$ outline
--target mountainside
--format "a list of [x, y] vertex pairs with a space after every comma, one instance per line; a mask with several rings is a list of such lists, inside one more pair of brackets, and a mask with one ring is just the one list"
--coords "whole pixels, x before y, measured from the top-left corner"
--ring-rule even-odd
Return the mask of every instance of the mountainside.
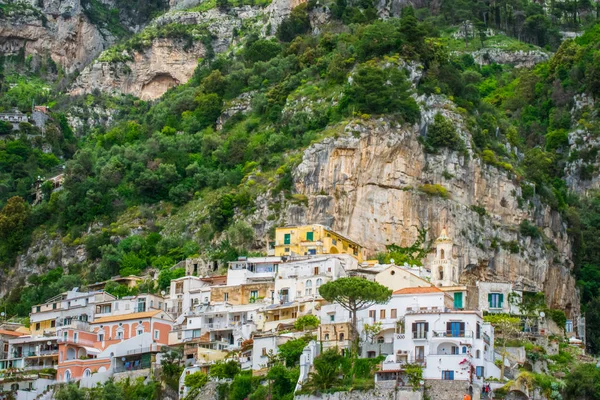
[[[515, 5], [442, 1], [350, 1], [234, 0], [202, 1], [48, 0], [0, 3], [1, 110], [31, 112], [32, 103], [49, 105], [46, 126], [0, 124], [0, 293], [11, 315], [22, 315], [31, 306], [66, 288], [128, 274], [163, 274], [163, 286], [172, 277], [169, 267], [193, 254], [218, 267], [240, 255], [264, 251], [277, 225], [325, 223], [365, 246], [372, 257], [383, 257], [391, 244], [409, 248], [424, 228], [430, 241], [445, 226], [455, 242], [454, 254], [463, 272], [477, 272], [481, 278], [517, 282], [532, 291], [543, 291], [548, 307], [563, 309], [572, 320], [580, 315], [580, 307], [597, 298], [600, 285], [598, 207], [598, 124], [595, 94], [600, 87], [598, 31], [593, 10], [583, 4], [574, 9], [525, 1]], [[37, 288], [29, 278], [60, 269], [62, 277], [50, 288]], [[62, 175], [60, 187], [54, 187], [46, 179]]]

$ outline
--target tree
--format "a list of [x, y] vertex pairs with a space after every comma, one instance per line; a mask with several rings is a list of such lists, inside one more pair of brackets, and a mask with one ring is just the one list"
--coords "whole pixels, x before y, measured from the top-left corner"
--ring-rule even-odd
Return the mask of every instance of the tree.
[[356, 277], [345, 277], [327, 283], [321, 286], [319, 290], [320, 295], [327, 301], [337, 303], [350, 312], [352, 316], [352, 326], [356, 349], [358, 347], [357, 312], [367, 308], [375, 304], [383, 304], [389, 301], [392, 295], [392, 291], [379, 283]]
[[209, 375], [218, 379], [232, 379], [240, 372], [240, 368], [237, 362], [233, 360], [227, 361], [219, 361], [212, 365], [210, 369]]
[[205, 386], [208, 381], [208, 376], [204, 373], [199, 371], [185, 376], [184, 380], [184, 384], [192, 390], [200, 389]]
[[184, 368], [180, 365], [183, 357], [181, 349], [172, 347], [172, 348], [164, 346], [161, 349], [161, 353], [162, 357], [161, 362], [162, 369], [161, 370], [162, 380], [171, 388], [177, 392], [179, 391], [179, 379]]
[[308, 384], [308, 386], [316, 390], [321, 391], [329, 389], [338, 384], [343, 356], [338, 353], [336, 349], [329, 349], [314, 360], [314, 372], [310, 373], [310, 378]]
[[4, 207], [0, 211], [0, 244], [0, 256], [2, 252], [2, 247], [4, 247], [9, 256], [19, 249], [25, 240], [25, 231], [27, 222], [29, 215], [29, 207], [23, 198], [15, 196], [9, 199]]
[[373, 324], [364, 324], [363, 329], [365, 336], [366, 341], [373, 343], [374, 341], [375, 336], [381, 331], [382, 327], [382, 323], [379, 321], [380, 322], [376, 322]]
[[281, 41], [288, 42], [292, 41], [297, 35], [304, 34], [310, 30], [310, 21], [307, 9], [307, 3], [298, 6], [293, 9], [288, 17], [282, 21], [277, 31], [277, 36]]
[[489, 315], [483, 318], [486, 322], [490, 322], [495, 328], [495, 334], [502, 342], [502, 350], [501, 380], [504, 379], [505, 360], [507, 354], [506, 349], [508, 340], [517, 336], [521, 331], [521, 321], [518, 317], [514, 317], [504, 314], [497, 314], [495, 315]]
[[600, 381], [600, 370], [593, 364], [579, 364], [566, 375], [565, 400], [600, 400], [600, 391], [598, 386]]
[[300, 317], [295, 321], [294, 326], [295, 329], [301, 331], [307, 330], [311, 330], [315, 329], [319, 326], [320, 322], [319, 318], [313, 315], [308, 314], [310, 315], [305, 315]]
[[310, 338], [303, 337], [301, 338], [290, 340], [280, 346], [279, 347], [279, 358], [284, 362], [287, 367], [293, 367], [297, 365], [300, 361], [300, 357]]
[[445, 147], [451, 150], [460, 150], [464, 147], [464, 143], [458, 134], [454, 125], [451, 121], [439, 113], [434, 116], [434, 122], [428, 127], [425, 141], [425, 150], [432, 153], [436, 153], [440, 148]]

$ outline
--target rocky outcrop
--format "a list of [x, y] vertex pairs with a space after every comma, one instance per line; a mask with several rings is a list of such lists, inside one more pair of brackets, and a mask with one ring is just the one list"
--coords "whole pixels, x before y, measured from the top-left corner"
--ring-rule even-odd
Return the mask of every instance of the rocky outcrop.
[[486, 65], [494, 63], [512, 65], [519, 68], [524, 67], [530, 68], [539, 63], [547, 61], [550, 57], [552, 55], [541, 50], [531, 50], [525, 51], [523, 50], [513, 51], [495, 48], [485, 48], [471, 53], [476, 63], [480, 65]]
[[69, 73], [81, 69], [90, 62], [108, 45], [114, 42], [114, 38], [107, 32], [102, 32], [87, 19], [81, 10], [81, 6], [78, 0], [45, 0], [40, 9], [24, 6], [14, 9], [0, 21], [0, 53], [7, 55], [15, 55], [23, 52], [25, 56], [35, 56], [44, 57], [49, 55], [54, 61]]
[[[155, 38], [150, 46], [140, 50], [126, 50], [128, 61], [104, 61], [102, 56], [83, 71], [76, 81], [70, 92], [71, 96], [90, 92], [95, 89], [112, 94], [120, 93], [131, 94], [146, 100], [157, 99], [171, 87], [188, 81], [198, 64], [198, 59], [206, 55], [207, 49], [201, 40], [193, 40], [191, 44], [187, 40], [171, 38]], [[242, 27], [242, 21], [257, 17], [259, 10], [249, 7], [240, 7], [225, 13], [215, 9], [204, 12], [172, 12], [158, 18], [153, 22], [153, 26], [158, 28], [171, 24], [205, 27], [211, 36], [211, 47], [216, 52], [225, 52], [234, 40], [234, 31]]]
[[197, 59], [205, 54], [205, 49], [202, 43], [198, 42], [188, 49], [185, 42], [179, 39], [155, 39], [147, 50], [133, 52], [133, 60], [125, 62], [110, 62], [96, 61], [85, 69], [78, 78], [69, 94], [78, 95], [90, 92], [95, 89], [108, 93], [115, 94], [122, 93], [131, 94], [146, 100], [150, 100], [158, 98], [171, 87], [187, 81], [192, 75], [197, 65]]
[[[385, 119], [350, 122], [337, 138], [329, 138], [306, 149], [301, 164], [293, 172], [297, 192], [307, 197], [308, 206], [294, 205], [287, 208], [284, 222], [292, 224], [321, 223], [328, 225], [366, 246], [372, 254], [393, 243], [404, 246], [412, 244], [416, 237], [416, 227], [423, 226], [429, 229], [430, 237], [436, 237], [445, 225], [455, 241], [454, 256], [463, 271], [480, 264], [485, 265], [487, 278], [518, 281], [531, 290], [544, 290], [551, 306], [564, 308], [573, 316], [579, 312], [574, 280], [570, 273], [571, 246], [564, 223], [558, 213], [538, 203], [532, 208], [519, 206], [520, 186], [505, 172], [484, 163], [467, 150], [467, 154], [445, 151], [437, 155], [425, 154], [418, 139], [435, 113], [442, 112], [454, 121], [463, 138], [470, 139], [461, 117], [448, 102], [440, 98], [419, 99], [424, 103], [422, 126], [398, 126]], [[545, 238], [533, 240], [519, 234], [519, 224], [524, 220], [534, 221], [542, 230]], [[432, 196], [421, 190], [425, 184], [440, 185], [448, 191], [448, 198]], [[479, 207], [486, 209], [483, 216]], [[553, 246], [555, 251], [545, 250]]]
[[8, 274], [0, 269], [0, 297], [6, 296], [13, 288], [18, 287], [19, 280], [25, 280], [30, 276], [34, 274], [41, 274], [59, 266], [68, 271], [69, 267], [75, 264], [82, 263], [88, 258], [83, 245], [73, 246], [68, 246], [58, 237], [52, 238], [45, 234], [41, 234], [40, 237], [34, 237], [32, 244], [25, 253], [19, 255], [14, 266]]

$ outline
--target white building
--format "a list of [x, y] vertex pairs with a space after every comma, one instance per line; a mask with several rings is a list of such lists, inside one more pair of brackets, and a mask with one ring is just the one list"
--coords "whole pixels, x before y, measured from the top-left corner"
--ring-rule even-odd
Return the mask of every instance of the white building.
[[169, 294], [166, 300], [167, 304], [167, 310], [171, 315], [172, 317], [176, 318], [183, 313], [191, 311], [194, 307], [194, 299], [197, 298], [196, 303], [197, 304], [202, 301], [201, 296], [200, 289], [209, 286], [209, 283], [205, 282], [202, 278], [194, 276], [185, 276], [171, 281]]
[[153, 310], [159, 310], [166, 311], [167, 305], [166, 298], [160, 295], [146, 293], [134, 296], [127, 296], [120, 299], [110, 299], [106, 301], [99, 302], [95, 304], [95, 317], [97, 318], [115, 315], [122, 315]]
[[357, 260], [348, 255], [324, 255], [280, 264], [274, 289], [276, 298], [275, 299], [276, 303], [282, 304], [297, 301], [304, 301], [319, 298], [318, 290], [321, 285], [341, 277], [346, 276], [345, 266]]
[[229, 264], [227, 276], [227, 285], [232, 286], [236, 286], [249, 283], [268, 280], [273, 280], [277, 274], [279, 264], [282, 262], [281, 257], [252, 257], [248, 258], [244, 257], [240, 257], [237, 261], [230, 262]]
[[478, 309], [483, 312], [484, 311], [492, 313], [503, 313], [520, 314], [519, 305], [522, 300], [523, 294], [522, 290], [515, 290], [513, 283], [507, 282], [477, 281], [478, 297]]
[[404, 318], [403, 330], [395, 335], [393, 349], [393, 354], [387, 356], [382, 365], [380, 376], [387, 371], [401, 371], [404, 365], [408, 363], [417, 363], [423, 365], [423, 379], [433, 379], [474, 381], [492, 377], [497, 379], [500, 375], [500, 369], [494, 365], [494, 331], [491, 325], [483, 322], [481, 315], [478, 311], [455, 311], [425, 310], [419, 309], [408, 310]]
[[254, 337], [252, 353], [252, 370], [257, 371], [266, 370], [269, 366], [269, 358], [278, 354], [278, 347], [290, 340], [294, 339], [294, 337], [291, 333], [282, 335], [272, 334], [262, 335]]

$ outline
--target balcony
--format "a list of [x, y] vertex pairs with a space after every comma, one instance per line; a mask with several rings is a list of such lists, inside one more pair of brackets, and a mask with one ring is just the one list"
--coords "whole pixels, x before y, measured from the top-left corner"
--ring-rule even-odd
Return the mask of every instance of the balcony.
[[439, 331], [433, 331], [433, 338], [473, 338], [473, 331], [467, 330], [443, 330]]
[[412, 339], [415, 340], [427, 340], [428, 338], [428, 332], [417, 331], [413, 331], [415, 332], [412, 332]]
[[58, 321], [57, 324], [57, 328], [67, 329], [68, 328], [85, 331], [90, 331], [90, 326], [89, 322], [73, 319], [74, 320], [66, 321]]
[[95, 342], [83, 339], [79, 339], [79, 338], [76, 339], [72, 337], [59, 337], [57, 341], [58, 343], [71, 344], [77, 345], [81, 346], [94, 347], [95, 343]]

